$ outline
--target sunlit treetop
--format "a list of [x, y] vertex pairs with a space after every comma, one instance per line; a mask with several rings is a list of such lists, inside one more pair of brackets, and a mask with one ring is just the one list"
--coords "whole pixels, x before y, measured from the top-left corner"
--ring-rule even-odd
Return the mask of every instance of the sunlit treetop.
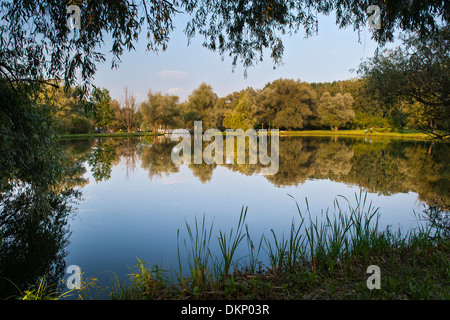
[[[445, 1], [387, 0], [383, 1], [305, 0], [301, 1], [287, 0], [234, 1], [224, 0], [157, 0], [151, 1], [89, 0], [19, 0], [15, 1], [0, 1], [0, 74], [11, 82], [50, 79], [64, 79], [67, 85], [81, 83], [88, 87], [98, 63], [106, 61], [105, 52], [111, 52], [113, 57], [111, 61], [112, 67], [117, 67], [124, 52], [135, 48], [136, 43], [145, 36], [148, 51], [155, 52], [168, 48], [176, 16], [184, 15], [187, 22], [183, 29], [188, 40], [198, 35], [204, 38], [203, 46], [224, 56], [229, 55], [232, 59], [233, 67], [240, 64], [246, 69], [262, 59], [264, 51], [268, 50], [275, 66], [282, 62], [283, 50], [282, 35], [303, 31], [306, 37], [316, 34], [319, 14], [335, 14], [338, 27], [353, 27], [357, 32], [366, 28], [369, 15], [367, 9], [370, 4], [380, 7], [381, 29], [372, 29], [372, 38], [382, 45], [392, 40], [396, 31], [417, 31], [422, 36], [431, 37], [439, 24], [447, 24], [449, 19], [449, 4]], [[74, 4], [80, 8], [80, 29], [71, 30], [67, 23], [68, 17], [73, 15], [67, 13], [68, 6]], [[104, 48], [107, 39], [111, 39], [111, 47]]]

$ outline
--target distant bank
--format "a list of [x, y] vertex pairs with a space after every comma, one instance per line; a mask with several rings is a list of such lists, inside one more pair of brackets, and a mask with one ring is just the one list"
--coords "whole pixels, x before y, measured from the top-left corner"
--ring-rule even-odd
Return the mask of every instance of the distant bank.
[[[434, 138], [427, 134], [414, 130], [406, 130], [403, 132], [395, 132], [387, 131], [390, 129], [374, 129], [372, 132], [363, 130], [341, 130], [337, 131], [325, 130], [283, 131], [280, 130], [280, 136], [353, 136], [376, 137], [398, 138], [402, 138], [418, 140], [426, 140]], [[98, 138], [101, 137], [127, 137], [150, 136], [154, 136], [153, 132], [120, 132], [116, 133], [96, 133], [74, 134], [63, 134], [59, 135], [60, 139]], [[163, 135], [163, 133], [159, 133], [159, 135]]]

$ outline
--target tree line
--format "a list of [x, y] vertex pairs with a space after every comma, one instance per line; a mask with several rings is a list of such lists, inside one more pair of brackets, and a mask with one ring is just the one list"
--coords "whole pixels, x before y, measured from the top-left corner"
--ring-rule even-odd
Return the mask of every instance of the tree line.
[[437, 36], [431, 39], [420, 38], [416, 32], [403, 36], [401, 45], [394, 49], [378, 52], [371, 58], [360, 64], [357, 71], [359, 76], [348, 80], [320, 83], [309, 83], [292, 79], [278, 79], [268, 83], [261, 89], [248, 87], [219, 98], [210, 85], [204, 82], [194, 90], [186, 101], [180, 102], [179, 96], [149, 91], [144, 102], [137, 104], [137, 97], [126, 88], [120, 101], [111, 98], [108, 89], [95, 87], [88, 98], [74, 99], [77, 92], [82, 92], [81, 88], [70, 88], [65, 91], [49, 86], [46, 90], [53, 91], [51, 103], [55, 106], [55, 117], [60, 132], [71, 133], [85, 133], [93, 131], [110, 132], [120, 130], [129, 132], [137, 130], [150, 130], [156, 132], [161, 129], [178, 128], [193, 128], [193, 121], [202, 121], [205, 129], [211, 128], [226, 129], [275, 128], [283, 130], [328, 129], [336, 131], [340, 128], [361, 129], [369, 127], [399, 129], [411, 128], [420, 130], [441, 138], [450, 133], [449, 70], [449, 26], [439, 27]]
[[[38, 175], [40, 167], [55, 167], [55, 173], [47, 177], [47, 183], [60, 178], [60, 161], [55, 140], [55, 132], [85, 132], [97, 127], [129, 131], [145, 122], [150, 127], [175, 125], [169, 121], [182, 121], [187, 128], [194, 119], [204, 121], [206, 127], [272, 127], [290, 129], [329, 127], [339, 128], [347, 118], [346, 127], [412, 127], [428, 131], [441, 138], [450, 132], [449, 87], [449, 7], [443, 1], [391, 1], [379, 2], [383, 28], [371, 30], [372, 38], [381, 45], [392, 40], [396, 31], [405, 32], [403, 48], [380, 53], [359, 67], [359, 80], [310, 85], [293, 81], [274, 81], [261, 90], [248, 89], [218, 98], [205, 86], [198, 88], [185, 104], [168, 98], [173, 107], [164, 109], [164, 114], [141, 111], [167, 103], [165, 95], [152, 93], [146, 104], [138, 105], [132, 94], [122, 103], [109, 98], [107, 89], [90, 90], [97, 65], [106, 61], [105, 53], [99, 51], [107, 33], [111, 38], [111, 66], [117, 67], [123, 54], [134, 49], [141, 34], [146, 32], [147, 49], [152, 52], [167, 49], [175, 16], [184, 15], [187, 19], [185, 31], [188, 40], [198, 34], [205, 38], [203, 44], [207, 49], [232, 56], [233, 65], [242, 64], [246, 69], [261, 59], [263, 50], [271, 50], [270, 56], [276, 65], [282, 61], [283, 43], [279, 34], [296, 32], [303, 28], [307, 35], [316, 34], [319, 14], [335, 14], [338, 27], [352, 27], [361, 32], [367, 25], [367, 1], [263, 1], [257, 2], [189, 1], [140, 1], [136, 2], [76, 1], [83, 13], [80, 30], [72, 31], [67, 25], [67, 2], [42, 1], [0, 1], [0, 15], [3, 22], [0, 26], [0, 190], [10, 189], [18, 180], [33, 183], [44, 180]], [[65, 103], [54, 102], [45, 95], [58, 89], [51, 79], [60, 79], [67, 91], [52, 93]], [[330, 120], [332, 107], [342, 111], [343, 118]], [[351, 101], [348, 95], [352, 96], [352, 112], [343, 104]]]

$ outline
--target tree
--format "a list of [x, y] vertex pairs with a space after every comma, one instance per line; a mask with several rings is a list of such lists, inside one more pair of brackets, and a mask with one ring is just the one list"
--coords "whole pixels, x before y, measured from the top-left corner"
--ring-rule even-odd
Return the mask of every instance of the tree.
[[[262, 59], [264, 49], [268, 49], [275, 64], [281, 63], [284, 48], [281, 35], [304, 29], [306, 36], [312, 36], [318, 32], [318, 15], [335, 13], [338, 27], [352, 26], [355, 30], [363, 30], [367, 24], [367, 1], [318, 0], [314, 1], [299, 1], [295, 0], [279, 1], [264, 0], [255, 2], [208, 0], [105, 1], [101, 0], [81, 1], [4, 1], [0, 2], [1, 20], [7, 22], [0, 26], [1, 43], [0, 72], [11, 80], [33, 80], [55, 78], [64, 79], [69, 85], [80, 73], [83, 84], [88, 84], [96, 70], [96, 64], [106, 61], [104, 53], [98, 51], [107, 34], [112, 36], [112, 47], [108, 49], [112, 54], [112, 66], [117, 67], [124, 50], [133, 50], [143, 29], [146, 36], [147, 50], [156, 52], [167, 48], [174, 25], [174, 17], [185, 14], [187, 23], [184, 29], [188, 40], [199, 34], [205, 38], [204, 46], [223, 55], [230, 54], [234, 65], [241, 62], [245, 68]], [[396, 29], [407, 31], [418, 29], [421, 36], [429, 38], [435, 34], [439, 23], [448, 23], [450, 15], [445, 1], [388, 0], [376, 3], [380, 8], [382, 28], [373, 30], [372, 37], [381, 44], [392, 40]], [[74, 3], [80, 7], [80, 29], [73, 32], [67, 26], [67, 6]]]
[[111, 103], [112, 100], [108, 89], [104, 88], [102, 89], [95, 87], [91, 95], [90, 103], [91, 103], [93, 107], [93, 112], [92, 110], [94, 120], [97, 127], [102, 127], [106, 129], [112, 126], [115, 116], [115, 111], [112, 106]]
[[234, 92], [223, 97], [218, 98], [214, 107], [213, 118], [214, 127], [222, 131], [226, 129], [223, 124], [224, 120], [228, 113], [232, 111], [236, 104], [239, 97], [239, 92]]
[[355, 113], [352, 108], [353, 100], [352, 96], [348, 92], [343, 95], [340, 93], [336, 94], [333, 98], [327, 91], [321, 97], [319, 102], [318, 109], [319, 116], [323, 125], [328, 125], [337, 132], [338, 128], [353, 120], [355, 116]]
[[241, 129], [245, 130], [253, 128], [255, 121], [253, 117], [255, 110], [255, 102], [254, 102], [256, 94], [255, 90], [251, 88], [246, 88], [248, 89], [240, 91], [239, 97], [234, 104], [236, 104], [232, 110], [228, 110], [223, 120], [223, 125], [225, 128], [236, 129]]
[[130, 94], [128, 93], [128, 89], [129, 88], [125, 87], [123, 100], [120, 107], [116, 113], [116, 117], [121, 125], [125, 127], [128, 132], [130, 132], [134, 124], [134, 118], [137, 111], [136, 95]]
[[53, 123], [57, 132], [61, 134], [72, 133], [87, 133], [91, 131], [94, 122], [90, 119], [91, 103], [82, 97], [78, 87], [70, 87], [65, 90], [59, 86], [59, 82], [53, 81], [51, 83], [56, 85], [58, 87], [48, 86], [41, 86], [35, 99], [36, 104], [44, 105], [51, 109], [52, 113], [48, 115], [53, 118]]
[[193, 91], [189, 97], [185, 112], [185, 123], [187, 126], [192, 128], [194, 121], [201, 121], [204, 123], [202, 125], [204, 129], [213, 128], [215, 123], [214, 118], [214, 108], [218, 99], [211, 86], [203, 82], [197, 89]]
[[146, 123], [152, 126], [155, 138], [158, 132], [158, 126], [173, 127], [177, 125], [179, 121], [177, 118], [180, 116], [180, 111], [177, 104], [179, 100], [179, 97], [174, 95], [163, 95], [161, 92], [153, 93], [150, 90], [147, 95], [147, 100], [141, 103], [139, 109], [142, 115], [144, 123]]
[[[334, 0], [298, 1], [294, 0], [280, 1], [256, 1], [248, 2], [244, 1], [232, 2], [203, 0], [194, 2], [184, 1], [186, 12], [190, 15], [185, 32], [189, 38], [198, 33], [204, 37], [204, 46], [209, 49], [231, 57], [233, 66], [241, 63], [245, 68], [253, 66], [255, 62], [263, 59], [264, 49], [268, 49], [275, 65], [281, 64], [284, 51], [282, 36], [287, 33], [292, 34], [303, 28], [307, 37], [318, 33], [318, 14], [328, 15], [334, 11], [336, 18], [336, 24], [341, 28], [352, 26], [354, 30], [363, 31], [367, 25], [368, 14], [367, 9], [369, 5], [367, 1], [355, 0], [350, 1]], [[389, 0], [376, 2], [380, 9], [382, 28], [372, 30], [372, 38], [380, 44], [384, 44], [394, 39], [394, 32], [398, 29], [409, 31], [418, 29], [422, 37], [429, 37], [434, 35], [437, 27], [441, 22], [448, 23], [450, 15], [449, 10], [444, 1], [436, 1]]]
[[[280, 64], [283, 53], [282, 34], [297, 32], [302, 26], [308, 36], [317, 32], [317, 15], [336, 12], [336, 23], [341, 27], [353, 26], [357, 30], [362, 30], [367, 20], [367, 1], [349, 1], [335, 0], [299, 1], [295, 0], [279, 1], [268, 0], [247, 2], [243, 1], [195, 0], [113, 1], [94, 0], [86, 1], [76, 0], [69, 3], [76, 3], [81, 9], [81, 29], [72, 31], [67, 27], [67, 14], [68, 1], [37, 0], [33, 1], [20, 0], [16, 1], [2, 0], [0, 4], [0, 73], [2, 89], [2, 98], [24, 104], [23, 108], [11, 108], [1, 105], [3, 115], [0, 119], [3, 137], [29, 144], [28, 148], [46, 149], [48, 158], [55, 157], [53, 148], [46, 148], [46, 139], [53, 137], [39, 130], [42, 141], [32, 139], [28, 133], [19, 138], [20, 126], [39, 128], [42, 123], [22, 124], [23, 118], [33, 122], [43, 121], [41, 106], [29, 101], [40, 89], [43, 84], [57, 86], [50, 79], [62, 79], [67, 88], [80, 80], [79, 84], [84, 90], [89, 88], [98, 64], [106, 61], [105, 54], [98, 50], [107, 37], [111, 37], [111, 48], [105, 49], [112, 54], [111, 67], [118, 67], [123, 51], [134, 49], [140, 35], [146, 31], [147, 49], [154, 52], [167, 49], [175, 15], [188, 14], [185, 31], [189, 40], [198, 33], [205, 38], [204, 46], [223, 55], [230, 54], [234, 65], [241, 63], [247, 68], [263, 57], [263, 51], [268, 48], [275, 64]], [[386, 0], [378, 3], [382, 13], [382, 29], [372, 31], [372, 37], [381, 44], [392, 39], [394, 31], [398, 29], [408, 31], [418, 29], [420, 38], [436, 39], [438, 24], [447, 24], [450, 16], [447, 1]], [[4, 171], [1, 178], [14, 179], [29, 170], [27, 154], [18, 152], [16, 144], [4, 143], [0, 154], [3, 162], [15, 153], [19, 158], [14, 162], [18, 167], [6, 165], [12, 171]], [[3, 97], [12, 94], [16, 97]]]
[[270, 121], [269, 124], [273, 127], [280, 127], [288, 129], [301, 129], [307, 124], [308, 118], [314, 116], [315, 102], [316, 98], [315, 93], [309, 85], [299, 80], [283, 79], [279, 79], [267, 85], [262, 91], [259, 98], [259, 106], [266, 110], [261, 116], [262, 121]]
[[398, 110], [410, 115], [414, 120], [409, 122], [416, 128], [441, 138], [445, 135], [439, 134], [437, 128], [450, 133], [450, 77], [449, 73], [450, 61], [450, 44], [449, 40], [450, 32], [449, 26], [439, 28], [439, 36], [426, 39], [417, 34], [403, 35], [403, 44], [395, 49], [386, 51], [373, 57], [360, 65], [359, 72], [368, 82], [370, 93], [378, 99], [387, 111], [392, 112]]

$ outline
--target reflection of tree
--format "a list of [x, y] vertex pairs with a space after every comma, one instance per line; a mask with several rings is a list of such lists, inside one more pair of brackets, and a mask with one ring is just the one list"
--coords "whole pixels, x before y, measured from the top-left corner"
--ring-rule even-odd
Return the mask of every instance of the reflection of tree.
[[0, 276], [10, 281], [0, 278], [0, 298], [6, 298], [20, 293], [17, 288], [23, 292], [31, 285], [35, 284], [41, 277], [46, 276], [47, 283], [61, 289], [61, 280], [64, 276], [65, 263], [64, 259], [66, 255], [65, 247], [68, 243], [68, 237], [67, 220], [70, 209], [66, 202], [71, 196], [70, 192], [56, 195], [49, 198], [49, 207], [44, 210], [38, 210], [33, 199], [29, 197], [25, 191], [17, 196], [10, 198], [2, 203], [2, 211], [0, 215], [1, 225], [4, 229], [4, 237], [0, 249]]
[[148, 170], [148, 175], [151, 180], [154, 176], [161, 177], [164, 172], [168, 177], [169, 174], [179, 172], [179, 167], [173, 163], [171, 157], [171, 153], [173, 148], [176, 144], [176, 142], [172, 142], [169, 140], [165, 139], [152, 144], [144, 146], [140, 151], [141, 163], [142, 168]]
[[108, 143], [103, 144], [99, 144], [93, 147], [93, 150], [89, 153], [87, 161], [91, 168], [92, 175], [97, 182], [110, 179], [111, 175], [111, 169], [113, 161], [116, 159], [116, 148], [112, 145]]
[[294, 139], [282, 140], [280, 142], [279, 149], [279, 170], [275, 175], [265, 177], [271, 182], [277, 186], [297, 185], [304, 182], [306, 179], [314, 173], [313, 162], [315, 153], [317, 153], [318, 143], [314, 143], [305, 139], [301, 139], [293, 138]]
[[355, 154], [352, 160], [352, 168], [348, 175], [343, 177], [342, 182], [353, 183], [366, 188], [370, 191], [388, 194], [413, 191], [419, 195], [419, 199], [426, 202], [430, 205], [439, 205], [445, 210], [450, 209], [450, 202], [448, 188], [450, 178], [448, 165], [449, 151], [449, 145], [445, 143], [436, 144], [430, 155], [430, 146], [423, 142], [414, 142], [393, 141], [388, 143], [375, 143], [371, 144], [355, 143], [353, 149]]
[[427, 206], [423, 211], [422, 216], [427, 222], [431, 227], [435, 228], [444, 239], [450, 239], [450, 211], [444, 211], [441, 207], [437, 206]]
[[349, 173], [352, 168], [352, 163], [351, 161], [354, 156], [354, 151], [352, 145], [347, 145], [342, 141], [329, 141], [331, 142], [321, 144], [316, 155], [316, 158], [314, 162], [315, 171], [315, 175], [321, 178], [328, 177], [333, 180], [340, 180]]
[[450, 197], [449, 192], [450, 170], [448, 163], [450, 156], [450, 149], [447, 143], [437, 143], [430, 154], [430, 148], [423, 144], [409, 145], [404, 148], [404, 153], [405, 157], [401, 162], [398, 170], [402, 172], [406, 175], [405, 184], [412, 190], [418, 193], [420, 200], [424, 201], [431, 206], [440, 206], [444, 210], [450, 210]]
[[86, 173], [86, 169], [83, 164], [86, 158], [86, 156], [91, 150], [94, 144], [94, 140], [76, 140], [74, 141], [61, 141], [60, 144], [66, 155], [67, 167], [71, 167], [72, 169], [70, 173], [67, 173], [66, 178], [67, 179], [66, 186], [72, 188], [85, 186], [90, 181], [82, 176]]
[[271, 182], [278, 186], [296, 185], [303, 182], [308, 178], [321, 179], [328, 179], [349, 184], [354, 184], [367, 189], [369, 191], [387, 195], [402, 192], [414, 192], [419, 195], [419, 199], [430, 205], [438, 205], [444, 210], [449, 210], [450, 206], [449, 190], [450, 170], [447, 164], [450, 157], [450, 149], [448, 143], [436, 143], [431, 150], [428, 142], [406, 142], [402, 141], [378, 142], [368, 144], [350, 139], [331, 140], [296, 137], [298, 138], [282, 139], [280, 143], [280, 166], [277, 174], [265, 177]]
[[[250, 144], [248, 139], [246, 138], [245, 144], [243, 150], [238, 150], [238, 144], [237, 139], [230, 141], [225, 137], [223, 142], [224, 148], [223, 157], [225, 166], [229, 169], [235, 172], [238, 172], [244, 175], [250, 176], [260, 171], [261, 164], [250, 164], [250, 155], [249, 151], [250, 149]], [[227, 148], [227, 144], [233, 142], [234, 150], [232, 155], [226, 153]], [[238, 164], [238, 153], [240, 152], [244, 154], [244, 164]], [[270, 149], [270, 145], [268, 143], [269, 147]]]
[[113, 160], [113, 164], [117, 164], [118, 161], [120, 161], [125, 165], [126, 171], [126, 178], [128, 179], [131, 172], [136, 169], [137, 155], [137, 147], [139, 142], [139, 138], [137, 139], [125, 138], [127, 139], [120, 140], [120, 143], [115, 145], [115, 151], [116, 157], [114, 162]]
[[[274, 175], [267, 175], [266, 179], [278, 187], [297, 185], [308, 179], [328, 179], [365, 188], [369, 191], [386, 195], [402, 192], [414, 192], [419, 194], [419, 199], [431, 205], [439, 205], [446, 211], [450, 206], [448, 189], [449, 175], [448, 159], [450, 155], [448, 143], [434, 143], [432, 149], [430, 142], [378, 141], [368, 144], [358, 138], [335, 138], [289, 137], [280, 139], [279, 150], [279, 171]], [[112, 166], [117, 165], [120, 159], [124, 159], [128, 170], [134, 168], [140, 156], [141, 164], [149, 173], [149, 177], [168, 175], [178, 172], [179, 168], [171, 159], [172, 149], [179, 143], [163, 137], [157, 140], [143, 138], [140, 142], [136, 139], [111, 139], [90, 144], [93, 150], [86, 156], [93, 163], [94, 177], [107, 179]], [[247, 175], [259, 174], [262, 168], [268, 166], [260, 164], [259, 157], [256, 165], [249, 162], [249, 145], [247, 141], [243, 150], [245, 157], [245, 164], [237, 164], [238, 145], [234, 144], [234, 159], [229, 158], [227, 152], [227, 140], [223, 139], [223, 166], [235, 172]], [[191, 162], [188, 166], [194, 175], [203, 183], [209, 182], [218, 164], [194, 164], [194, 151], [192, 147]], [[203, 150], [212, 142], [203, 142]], [[71, 148], [85, 150], [87, 146]], [[270, 138], [268, 148], [270, 151]]]
[[193, 163], [189, 165], [189, 167], [192, 171], [193, 175], [199, 179], [202, 183], [206, 183], [210, 181], [212, 177], [213, 172], [215, 169], [217, 165], [215, 164], [204, 164], [206, 163], [198, 164], [193, 164]]
[[406, 188], [404, 183], [405, 177], [398, 169], [403, 155], [402, 151], [404, 146], [403, 142], [395, 141], [396, 142], [384, 143], [385, 142], [371, 144], [359, 143], [353, 143], [354, 156], [351, 161], [352, 163], [352, 169], [348, 174], [342, 178], [343, 182], [355, 184], [368, 189], [369, 192], [376, 192], [387, 195], [400, 192], [409, 192], [408, 188]]
[[127, 138], [125, 139], [98, 139], [92, 149], [87, 155], [87, 161], [91, 168], [92, 175], [97, 182], [110, 179], [112, 167], [119, 164], [122, 160], [125, 165], [126, 169], [126, 176], [128, 180], [130, 172], [136, 168], [137, 157], [136, 150], [137, 152], [138, 139], [133, 139]]
[[47, 283], [61, 289], [61, 280], [64, 275], [65, 264], [64, 259], [66, 254], [65, 249], [68, 243], [68, 234], [67, 221], [73, 204], [80, 199], [81, 193], [72, 189], [76, 186], [85, 184], [86, 180], [82, 178], [85, 170], [82, 164], [84, 152], [88, 145], [74, 143], [70, 144], [62, 142], [62, 160], [59, 167], [43, 168], [40, 172], [44, 180], [49, 171], [60, 171], [60, 178], [52, 184], [45, 183], [41, 186], [39, 182], [33, 183], [17, 182], [14, 188], [5, 192], [0, 195], [0, 227], [3, 231], [3, 237], [0, 248], [0, 299], [19, 294], [33, 285], [41, 278], [45, 276]]

